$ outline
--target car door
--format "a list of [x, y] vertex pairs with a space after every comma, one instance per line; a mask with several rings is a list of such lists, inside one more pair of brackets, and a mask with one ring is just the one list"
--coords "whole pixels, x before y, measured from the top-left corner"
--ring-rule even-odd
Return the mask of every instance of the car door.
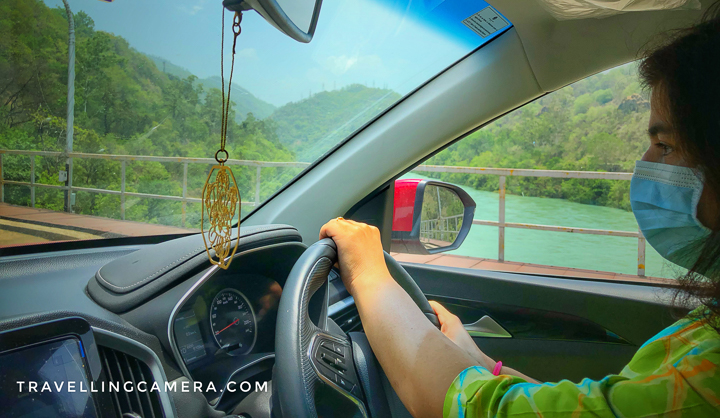
[[573, 279], [544, 275], [498, 272], [476, 269], [426, 265], [406, 262], [402, 263], [430, 300], [437, 300], [459, 317], [469, 330], [477, 345], [491, 357], [540, 381], [556, 381], [567, 379], [578, 382], [583, 378], [599, 379], [606, 375], [619, 373], [644, 341], [674, 321], [671, 310], [664, 301], [670, 292], [667, 288], [646, 284], [614, 282], [591, 279]]
[[[619, 372], [646, 340], [675, 321], [683, 311], [671, 309], [675, 269], [667, 265], [645, 242], [629, 209], [628, 194], [631, 168], [645, 145], [644, 126], [650, 109], [637, 81], [634, 62], [584, 79], [513, 111], [409, 169], [397, 181], [386, 184], [345, 215], [377, 225], [382, 230], [385, 248], [407, 269], [430, 300], [438, 301], [461, 319], [479, 347], [494, 359], [542, 381], [597, 379]], [[401, 185], [410, 179], [449, 182], [473, 197], [476, 206], [471, 229], [460, 246], [449, 253], [389, 244], [399, 221], [392, 212], [397, 210]], [[415, 202], [416, 212], [424, 205]]]

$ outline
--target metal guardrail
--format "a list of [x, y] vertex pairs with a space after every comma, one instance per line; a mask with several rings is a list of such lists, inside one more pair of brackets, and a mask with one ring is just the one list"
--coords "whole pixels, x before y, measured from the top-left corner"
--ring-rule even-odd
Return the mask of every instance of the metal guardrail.
[[638, 242], [637, 275], [641, 277], [645, 276], [645, 259], [646, 241], [641, 232], [594, 229], [559, 226], [522, 223], [505, 222], [505, 200], [506, 190], [505, 185], [507, 177], [531, 177], [591, 179], [625, 180], [630, 181], [633, 173], [576, 171], [496, 168], [465, 167], [449, 166], [421, 165], [411, 171], [431, 173], [435, 172], [450, 173], [461, 173], [481, 175], [494, 175], [499, 177], [499, 221], [473, 220], [473, 225], [481, 225], [498, 227], [498, 260], [502, 262], [505, 258], [504, 254], [505, 246], [505, 228], [514, 228], [595, 235], [602, 235], [637, 238]]
[[[182, 227], [186, 225], [186, 209], [187, 203], [202, 203], [200, 198], [187, 197], [187, 177], [189, 164], [196, 164], [213, 165], [218, 163], [213, 158], [163, 157], [82, 153], [67, 153], [44, 151], [0, 150], [0, 202], [4, 202], [4, 185], [15, 185], [31, 187], [31, 206], [35, 208], [35, 187], [46, 188], [61, 190], [79, 191], [120, 196], [121, 204], [121, 219], [125, 220], [125, 197], [135, 197], [177, 201], [182, 202]], [[136, 161], [145, 161], [165, 163], [183, 163], [182, 196], [164, 195], [131, 192], [126, 190], [126, 163]], [[72, 186], [72, 159], [94, 159], [116, 161], [121, 162], [121, 181], [120, 190], [113, 190]], [[71, 162], [67, 186], [37, 183], [35, 179], [35, 156], [68, 158]], [[269, 162], [249, 160], [236, 160], [230, 159], [224, 164], [232, 166], [241, 166], [256, 167], [254, 195], [254, 202], [242, 202], [243, 206], [257, 206], [260, 202], [261, 169], [271, 167], [291, 167], [304, 168], [310, 164], [299, 162]], [[30, 182], [5, 180], [3, 172], [3, 158], [5, 154], [10, 155], [24, 155], [30, 157]]]
[[430, 242], [431, 240], [435, 240], [444, 242], [448, 245], [452, 244], [455, 240], [462, 225], [463, 219], [463, 214], [446, 217], [442, 217], [421, 221], [420, 226], [420, 238], [421, 242]]
[[[4, 202], [4, 185], [17, 185], [31, 187], [31, 206], [35, 206], [35, 187], [116, 195], [121, 197], [121, 217], [125, 220], [125, 197], [135, 197], [170, 200], [182, 202], [182, 225], [185, 225], [186, 203], [200, 203], [202, 199], [187, 197], [187, 173], [189, 164], [200, 164], [211, 165], [217, 162], [212, 158], [164, 157], [79, 153], [67, 153], [44, 151], [0, 150], [0, 202]], [[499, 221], [473, 220], [473, 224], [498, 227], [498, 261], [504, 261], [505, 239], [505, 228], [516, 228], [560, 232], [637, 238], [638, 242], [638, 253], [637, 276], [645, 276], [645, 239], [640, 232], [594, 229], [509, 222], [505, 222], [505, 183], [507, 177], [533, 177], [622, 180], [631, 180], [633, 173], [574, 171], [523, 169], [491, 168], [421, 165], [411, 171], [420, 172], [463, 173], [481, 175], [493, 175], [499, 177]], [[158, 195], [126, 191], [125, 182], [126, 163], [134, 161], [149, 161], [165, 163], [183, 163], [182, 196]], [[79, 158], [121, 161], [121, 190], [110, 190], [72, 186], [72, 162], [73, 158]], [[35, 156], [68, 158], [71, 162], [67, 186], [43, 184], [35, 181]], [[310, 164], [301, 162], [270, 162], [247, 160], [227, 160], [226, 165], [256, 167], [254, 194], [254, 202], [242, 202], [247, 206], [257, 206], [260, 202], [261, 169], [271, 167], [286, 167], [305, 168]], [[3, 180], [3, 157], [5, 155], [25, 155], [30, 157], [31, 179], [27, 182]]]

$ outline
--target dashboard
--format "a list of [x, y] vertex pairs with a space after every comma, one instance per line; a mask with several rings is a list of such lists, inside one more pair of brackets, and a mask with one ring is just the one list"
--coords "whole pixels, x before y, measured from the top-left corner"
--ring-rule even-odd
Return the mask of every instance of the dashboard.
[[[275, 326], [283, 285], [296, 261], [306, 248], [296, 229], [286, 225], [267, 225], [245, 228], [231, 266], [225, 271], [209, 264], [201, 236], [194, 235], [150, 245], [88, 248], [0, 257], [0, 366], [12, 364], [13, 370], [23, 376], [33, 376], [38, 366], [37, 356], [52, 356], [62, 363], [57, 370], [86, 386], [117, 383], [121, 393], [57, 396], [38, 394], [39, 401], [52, 406], [69, 402], [96, 407], [78, 408], [67, 417], [92, 416], [103, 418], [130, 416], [178, 418], [216, 417], [231, 413], [247, 396], [259, 394], [255, 391], [224, 391], [232, 382], [270, 387], [275, 355]], [[164, 388], [166, 384], [177, 384], [177, 391], [124, 392], [125, 384], [135, 388], [141, 381]], [[84, 334], [71, 329], [61, 332], [57, 322], [74, 318], [81, 323]], [[26, 399], [4, 390], [0, 403], [19, 405]], [[200, 383], [202, 390], [182, 391], [181, 386], [189, 383], [192, 387]], [[37, 353], [30, 347], [34, 344], [46, 344]], [[93, 373], [87, 376], [76, 372], [84, 367]], [[18, 354], [29, 361], [16, 361]]]

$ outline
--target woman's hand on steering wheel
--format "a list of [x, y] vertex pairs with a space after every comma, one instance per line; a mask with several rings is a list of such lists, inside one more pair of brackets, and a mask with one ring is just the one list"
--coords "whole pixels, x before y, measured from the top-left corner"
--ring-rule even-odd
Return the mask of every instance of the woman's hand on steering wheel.
[[386, 265], [379, 230], [373, 226], [341, 218], [336, 218], [325, 224], [320, 230], [320, 239], [327, 238], [332, 238], [338, 248], [338, 260], [341, 276], [347, 290], [353, 295], [358, 287], [369, 285], [385, 280], [393, 280]]

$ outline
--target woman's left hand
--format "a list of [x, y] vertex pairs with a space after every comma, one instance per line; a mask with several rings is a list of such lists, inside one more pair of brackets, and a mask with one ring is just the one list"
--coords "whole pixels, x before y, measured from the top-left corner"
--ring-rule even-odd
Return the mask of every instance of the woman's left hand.
[[495, 362], [482, 352], [477, 346], [472, 338], [466, 330], [460, 319], [449, 311], [439, 303], [435, 301], [428, 301], [435, 312], [441, 325], [441, 332], [459, 347], [465, 351], [481, 365], [486, 368], [493, 367]]

